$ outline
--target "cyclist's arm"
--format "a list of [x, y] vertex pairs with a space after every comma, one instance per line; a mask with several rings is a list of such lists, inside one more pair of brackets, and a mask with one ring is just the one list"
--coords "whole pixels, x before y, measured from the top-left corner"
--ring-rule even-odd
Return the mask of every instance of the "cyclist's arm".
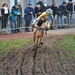
[[46, 21], [46, 25], [49, 30], [50, 28], [50, 22], [48, 21]]
[[53, 15], [49, 17], [51, 18], [48, 20], [46, 26], [47, 24], [48, 29], [50, 29], [50, 25], [52, 22], [54, 18]]
[[36, 28], [37, 26], [38, 21], [46, 16], [46, 12], [44, 12], [36, 19], [38, 20], [35, 24]]
[[48, 21], [48, 26], [47, 26], [50, 30], [50, 23]]

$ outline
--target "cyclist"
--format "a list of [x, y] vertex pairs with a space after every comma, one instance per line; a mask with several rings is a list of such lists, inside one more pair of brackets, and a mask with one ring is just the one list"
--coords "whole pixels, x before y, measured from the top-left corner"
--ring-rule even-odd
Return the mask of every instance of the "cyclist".
[[[46, 29], [50, 28], [50, 21], [49, 23], [50, 19], [49, 21], [50, 17], [50, 15], [51, 17], [53, 13], [52, 9], [48, 8], [45, 13], [44, 11], [36, 20], [33, 31], [33, 40], [35, 43], [36, 32], [37, 32], [39, 27], [42, 28], [48, 28]], [[42, 44], [43, 44], [42, 40], [41, 43]], [[44, 35], [44, 30], [43, 33]], [[42, 35], [42, 37], [43, 37], [43, 36]]]

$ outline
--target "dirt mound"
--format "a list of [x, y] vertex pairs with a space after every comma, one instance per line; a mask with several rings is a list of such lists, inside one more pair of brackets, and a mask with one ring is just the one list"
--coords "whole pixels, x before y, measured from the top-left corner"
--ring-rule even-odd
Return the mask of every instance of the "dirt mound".
[[75, 60], [74, 58], [70, 56], [70, 51], [62, 51], [57, 48], [54, 43], [58, 37], [56, 36], [57, 37], [53, 36], [53, 37], [48, 36], [50, 37], [45, 37], [44, 40], [45, 43], [42, 46], [42, 47], [35, 50], [32, 49], [33, 45], [29, 45], [27, 48], [18, 50], [19, 51], [15, 52], [15, 49], [10, 52], [6, 55], [1, 57], [0, 60], [0, 75], [75, 75]]

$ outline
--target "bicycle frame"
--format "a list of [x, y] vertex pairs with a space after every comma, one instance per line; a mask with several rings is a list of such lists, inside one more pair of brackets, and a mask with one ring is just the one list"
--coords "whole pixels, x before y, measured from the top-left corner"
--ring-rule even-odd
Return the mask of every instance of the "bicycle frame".
[[38, 30], [36, 34], [35, 42], [34, 43], [36, 47], [40, 47], [42, 45], [41, 42], [42, 37], [43, 39], [44, 31], [46, 29], [42, 28], [38, 28]]

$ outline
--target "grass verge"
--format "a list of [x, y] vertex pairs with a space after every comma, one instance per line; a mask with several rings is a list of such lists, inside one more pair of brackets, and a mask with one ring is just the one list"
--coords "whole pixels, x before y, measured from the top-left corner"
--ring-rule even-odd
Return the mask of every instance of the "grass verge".
[[74, 58], [75, 56], [75, 35], [66, 35], [68, 36], [64, 36], [57, 40], [56, 44], [58, 48], [58, 49], [62, 50], [66, 50], [70, 51], [71, 54]]
[[25, 39], [27, 38], [23, 39], [13, 40], [4, 41], [0, 41], [0, 55], [10, 51], [13, 49], [17, 50], [18, 49], [26, 47], [28, 44], [32, 42], [32, 39]]

